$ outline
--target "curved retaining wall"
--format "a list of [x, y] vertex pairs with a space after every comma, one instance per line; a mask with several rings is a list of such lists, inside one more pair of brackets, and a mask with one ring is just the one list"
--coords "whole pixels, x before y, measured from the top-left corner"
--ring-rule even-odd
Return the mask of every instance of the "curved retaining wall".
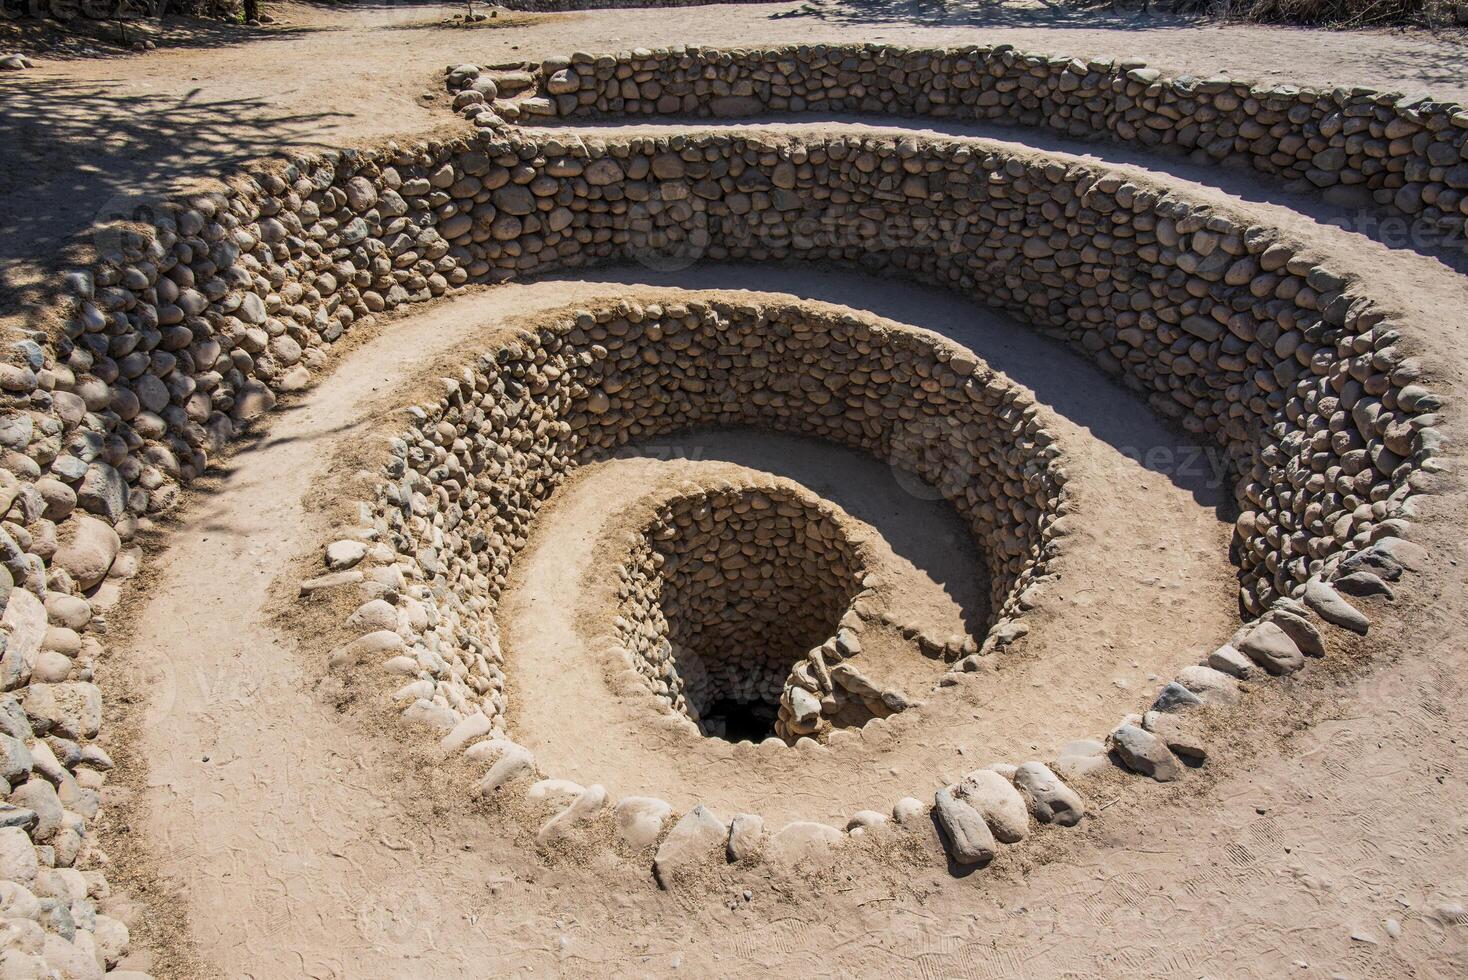
[[[768, 112], [857, 112], [978, 120], [1189, 152], [1202, 161], [1238, 164], [1311, 188], [1355, 189], [1342, 200], [1379, 205], [1461, 237], [1468, 219], [1468, 108], [1458, 104], [1356, 87], [1315, 90], [1286, 85], [1260, 86], [1227, 78], [1166, 77], [1139, 61], [1088, 60], [1019, 52], [1008, 45], [919, 50], [885, 45], [804, 45], [766, 49], [662, 48], [546, 60], [536, 72], [538, 98], [515, 105], [462, 96], [454, 105], [473, 117], [497, 107], [517, 116], [539, 113], [563, 117], [677, 115], [738, 117]], [[456, 84], [472, 82], [461, 73]]]
[[[5, 739], [8, 821], [0, 830], [0, 876], [86, 923], [57, 954], [110, 964], [126, 946], [125, 929], [94, 911], [105, 861], [88, 832], [110, 761], [93, 743], [102, 715], [92, 667], [104, 649], [106, 616], [137, 561], [128, 547], [142, 516], [165, 510], [239, 426], [266, 413], [280, 393], [302, 389], [346, 330], [382, 311], [444, 295], [458, 286], [601, 261], [806, 260], [843, 264], [943, 285], [1004, 310], [1085, 351], [1165, 413], [1227, 446], [1240, 472], [1237, 548], [1243, 608], [1254, 613], [1377, 538], [1396, 535], [1412, 467], [1436, 451], [1435, 398], [1415, 383], [1421, 369], [1398, 348], [1396, 331], [1356, 286], [1268, 232], [1100, 170], [1000, 152], [978, 140], [842, 139], [800, 143], [711, 135], [574, 144], [509, 136], [305, 158], [284, 171], [242, 175], [227, 194], [188, 197], [131, 252], [68, 279], [77, 304], [62, 336], [20, 341], [0, 369], [0, 495], [5, 519], [0, 531]], [[407, 608], [412, 627], [427, 626], [428, 610]]]
[[398, 695], [446, 732], [473, 714], [476, 725], [503, 735], [506, 699], [495, 611], [512, 562], [528, 536], [533, 517], [577, 465], [639, 440], [701, 427], [743, 426], [815, 436], [900, 464], [932, 483], [969, 524], [989, 567], [995, 617], [1010, 617], [1055, 550], [1050, 530], [1063, 511], [1063, 483], [1051, 434], [1039, 426], [1027, 396], [966, 353], [910, 332], [893, 331], [853, 316], [819, 316], [802, 307], [729, 303], [662, 306], [625, 303], [560, 321], [483, 356], [439, 402], [415, 409], [414, 424], [394, 445], [386, 484], [372, 504], [379, 540], [433, 587], [435, 613], [426, 617], [415, 603], [368, 602], [350, 625], [392, 632], [410, 626], [430, 657], [438, 705], [410, 683]]
[[[165, 235], [134, 263], [104, 267], [59, 348], [52, 384], [81, 392], [81, 412], [110, 410], [145, 452], [113, 452], [119, 465], [62, 452], [51, 467], [100, 503], [108, 518], [168, 502], [168, 477], [197, 474], [209, 441], [264, 410], [277, 390], [299, 388], [332, 342], [360, 317], [438, 295], [471, 280], [495, 280], [596, 261], [801, 260], [833, 262], [940, 284], [1007, 311], [1083, 350], [1191, 431], [1210, 434], [1229, 450], [1240, 471], [1242, 599], [1250, 610], [1295, 589], [1342, 549], [1364, 545], [1403, 494], [1412, 459], [1431, 447], [1432, 397], [1413, 384], [1421, 369], [1401, 351], [1383, 314], [1345, 278], [1301, 256], [1265, 228], [1247, 226], [1174, 195], [1096, 170], [997, 151], [981, 142], [841, 138], [802, 144], [708, 134], [599, 144], [500, 137], [369, 156], [341, 155], [251, 180], [228, 200], [199, 198], [179, 212], [177, 237]], [[33, 384], [34, 370], [17, 368], [16, 384]]]

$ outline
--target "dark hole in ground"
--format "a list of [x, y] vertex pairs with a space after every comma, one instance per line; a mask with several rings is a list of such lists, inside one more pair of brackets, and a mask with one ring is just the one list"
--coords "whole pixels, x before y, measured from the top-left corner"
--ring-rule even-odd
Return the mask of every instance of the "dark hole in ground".
[[734, 742], [745, 740], [757, 743], [768, 737], [776, 735], [775, 726], [778, 715], [778, 702], [742, 701], [729, 698], [720, 698], [711, 702], [705, 709], [701, 718], [701, 727], [705, 734]]

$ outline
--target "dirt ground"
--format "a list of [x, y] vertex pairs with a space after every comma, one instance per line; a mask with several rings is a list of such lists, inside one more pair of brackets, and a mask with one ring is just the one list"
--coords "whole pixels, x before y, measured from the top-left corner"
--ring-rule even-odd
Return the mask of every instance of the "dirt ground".
[[[916, 747], [900, 772], [832, 766], [764, 773], [687, 750], [658, 772], [626, 706], [595, 700], [591, 674], [577, 674], [576, 604], [612, 515], [695, 461], [618, 460], [581, 473], [539, 520], [506, 601], [516, 645], [509, 667], [528, 741], [559, 775], [603, 780], [616, 795], [665, 779], [670, 800], [834, 820], [882, 797], [930, 791], [938, 773], [1055, 747], [1044, 738], [1094, 735], [1165, 675], [1229, 633], [1227, 526], [1215, 473], [1178, 465], [1193, 447], [1087, 364], [946, 293], [808, 269], [697, 267], [677, 274], [615, 269], [482, 290], [386, 323], [343, 354], [323, 381], [280, 413], [167, 527], [101, 682], [109, 697], [108, 746], [121, 764], [108, 802], [115, 881], [137, 906], [131, 966], [173, 976], [446, 977], [503, 975], [820, 975], [954, 977], [1456, 977], [1468, 973], [1468, 772], [1462, 499], [1457, 490], [1430, 499], [1420, 526], [1436, 560], [1371, 635], [1369, 647], [1341, 644], [1338, 669], [1251, 701], [1248, 723], [1228, 731], [1210, 765], [1178, 787], [1101, 776], [1081, 788], [1100, 811], [1077, 830], [1044, 834], [977, 875], [954, 875], [935, 842], [839, 855], [834, 865], [790, 878], [728, 870], [675, 893], [658, 892], [647, 869], [598, 847], [546, 855], [467, 800], [459, 767], [436, 768], [409, 733], [342, 714], [312, 691], [322, 652], [272, 615], [278, 591], [332, 533], [327, 514], [311, 504], [335, 458], [383, 422], [387, 399], [435, 359], [474, 348], [503, 320], [632, 288], [756, 288], [838, 303], [955, 338], [1033, 392], [1079, 460], [1089, 524], [1065, 615], [1037, 637], [1034, 673], [975, 711], [972, 727]], [[158, 51], [93, 55], [72, 44], [40, 52], [36, 70], [0, 75], [0, 326], [43, 321], [51, 271], [99, 218], [142, 214], [173, 185], [287, 147], [348, 145], [456, 127], [438, 81], [445, 64], [518, 62], [566, 52], [679, 43], [742, 44], [858, 39], [913, 44], [995, 43], [1073, 55], [1141, 57], [1165, 69], [1312, 84], [1365, 84], [1468, 101], [1468, 54], [1460, 39], [1409, 33], [1319, 33], [1008, 5], [826, 2], [516, 16], [476, 29], [442, 26], [462, 5], [266, 5], [277, 23], [261, 29], [194, 28], [154, 31]], [[1451, 406], [1463, 385], [1468, 256], [1460, 245], [1398, 240], [1359, 216], [1234, 173], [1031, 133], [951, 129], [1105, 161], [1270, 221], [1364, 275], [1415, 330]], [[781, 473], [839, 501], [884, 538], [933, 616], [962, 617], [963, 569], [920, 516], [851, 458], [728, 439], [700, 448], [727, 465]], [[600, 716], [615, 740], [559, 723], [571, 706]], [[891, 129], [891, 121], [828, 119], [800, 125]], [[1173, 454], [1159, 467], [1135, 463], [1153, 449]]]

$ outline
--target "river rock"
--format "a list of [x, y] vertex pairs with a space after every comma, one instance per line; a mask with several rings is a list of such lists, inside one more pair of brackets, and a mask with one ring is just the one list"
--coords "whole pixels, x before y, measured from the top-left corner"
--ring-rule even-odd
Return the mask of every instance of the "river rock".
[[1115, 729], [1110, 738], [1111, 747], [1128, 769], [1161, 782], [1174, 781], [1182, 775], [1181, 765], [1160, 738], [1133, 724], [1125, 724]]
[[991, 861], [997, 852], [997, 844], [992, 833], [983, 818], [975, 808], [954, 796], [946, 787], [935, 792], [934, 815], [943, 833], [946, 846], [951, 857], [958, 864], [969, 865]]
[[1084, 801], [1080, 795], [1064, 783], [1049, 767], [1039, 762], [1027, 762], [1017, 768], [1014, 779], [1014, 785], [1028, 801], [1030, 810], [1037, 820], [1043, 823], [1054, 823], [1064, 826], [1074, 826], [1083, 818], [1085, 811]]
[[991, 769], [980, 769], [969, 773], [957, 784], [953, 794], [974, 808], [982, 816], [997, 840], [1003, 843], [1015, 843], [1023, 839], [1028, 831], [1028, 809], [1022, 796], [1004, 776]]
[[671, 829], [660, 845], [654, 859], [654, 874], [660, 886], [666, 889], [671, 887], [675, 876], [680, 870], [704, 863], [727, 846], [729, 827], [700, 803], [684, 815]]
[[1233, 643], [1236, 648], [1269, 673], [1277, 675], [1294, 673], [1304, 666], [1304, 657], [1298, 646], [1276, 623], [1266, 621], [1255, 624], [1240, 638]]
[[726, 849], [726, 857], [731, 862], [751, 860], [762, 852], [764, 844], [764, 819], [756, 814], [742, 813], [735, 815], [731, 822]]
[[1328, 622], [1364, 636], [1369, 630], [1369, 619], [1346, 601], [1333, 587], [1317, 578], [1307, 581], [1301, 598], [1311, 609]]
[[55, 563], [66, 570], [83, 590], [91, 589], [103, 581], [121, 551], [121, 540], [112, 526], [90, 515], [76, 514], [62, 526], [61, 543], [53, 559]]
[[89, 682], [72, 682], [59, 684], [34, 684], [26, 689], [23, 700], [23, 707], [31, 724], [38, 735], [54, 734], [73, 740], [96, 737], [100, 727], [102, 710], [102, 696], [98, 686]]
[[636, 850], [642, 850], [656, 842], [667, 819], [671, 814], [672, 806], [662, 799], [640, 796], [622, 798], [614, 808], [614, 828], [619, 839], [628, 846]]

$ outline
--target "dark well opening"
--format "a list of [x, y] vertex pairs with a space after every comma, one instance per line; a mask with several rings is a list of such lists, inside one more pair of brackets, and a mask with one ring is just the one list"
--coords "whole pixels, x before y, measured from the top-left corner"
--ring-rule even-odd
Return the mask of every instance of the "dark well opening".
[[757, 742], [775, 734], [775, 725], [778, 718], [778, 702], [773, 703], [762, 701], [740, 701], [728, 698], [719, 698], [707, 703], [700, 720], [700, 727], [704, 734], [723, 738], [729, 741], [747, 740]]
[[859, 559], [832, 514], [782, 488], [702, 492], [670, 501], [647, 532], [648, 545], [630, 565], [624, 605], [631, 650], [656, 689], [710, 737], [756, 741], [774, 735], [782, 690], [792, 668], [836, 632], [841, 617], [861, 587]]

